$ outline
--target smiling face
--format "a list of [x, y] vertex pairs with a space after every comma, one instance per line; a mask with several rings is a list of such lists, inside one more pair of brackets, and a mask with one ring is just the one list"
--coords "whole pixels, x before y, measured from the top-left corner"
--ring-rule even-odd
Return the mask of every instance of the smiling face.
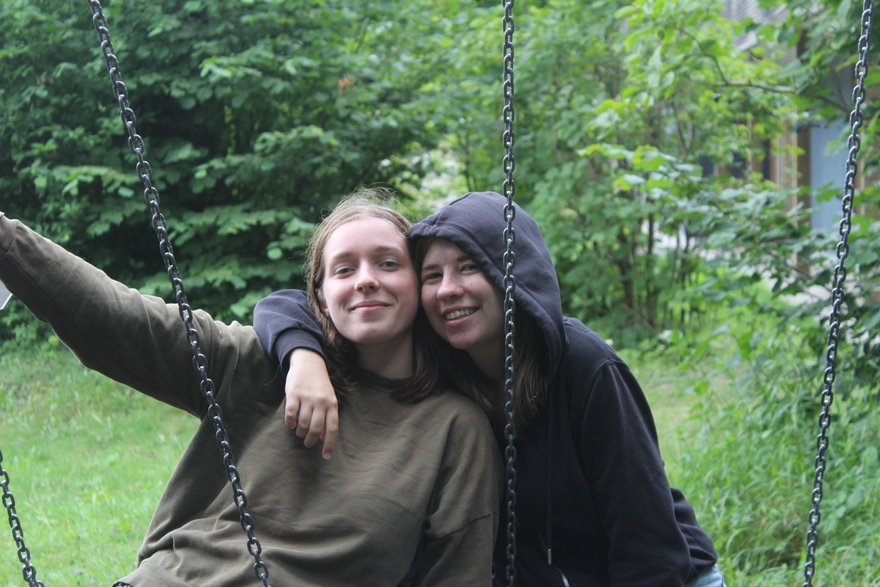
[[421, 268], [421, 301], [427, 317], [434, 330], [453, 347], [467, 352], [485, 375], [497, 379], [503, 372], [503, 342], [504, 336], [503, 293], [490, 283], [471, 258], [450, 241], [439, 239], [429, 243]]
[[321, 255], [321, 283], [317, 291], [320, 308], [331, 320], [339, 333], [354, 344], [363, 357], [371, 355], [370, 350], [379, 350], [387, 356], [411, 355], [412, 345], [411, 329], [418, 309], [418, 283], [405, 238], [401, 231], [387, 220], [372, 216], [362, 216], [340, 225], [329, 235]]

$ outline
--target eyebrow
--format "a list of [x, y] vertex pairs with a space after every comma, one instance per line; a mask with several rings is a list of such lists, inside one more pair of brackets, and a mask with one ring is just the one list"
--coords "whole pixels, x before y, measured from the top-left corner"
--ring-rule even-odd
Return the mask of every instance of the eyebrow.
[[[463, 254], [458, 257], [455, 260], [456, 263], [460, 263], [468, 260], [472, 260], [471, 256], [467, 254]], [[435, 262], [436, 263], [422, 263], [422, 272], [427, 268], [432, 268], [440, 264]]]
[[[389, 253], [402, 254], [405, 252], [403, 248], [392, 245], [381, 245], [370, 250], [370, 254], [385, 254]], [[331, 262], [358, 255], [360, 251], [350, 250], [343, 250], [328, 258], [328, 262]]]

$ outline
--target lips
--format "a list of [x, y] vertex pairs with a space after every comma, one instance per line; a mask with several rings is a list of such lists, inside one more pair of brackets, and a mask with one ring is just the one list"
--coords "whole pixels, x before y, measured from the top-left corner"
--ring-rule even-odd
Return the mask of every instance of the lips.
[[366, 310], [370, 309], [386, 307], [390, 305], [390, 304], [384, 302], [374, 301], [365, 301], [354, 305], [350, 307], [350, 311], [361, 310]]
[[443, 318], [448, 321], [450, 321], [465, 317], [472, 314], [477, 310], [474, 308], [459, 308], [461, 309], [456, 309], [443, 313]]

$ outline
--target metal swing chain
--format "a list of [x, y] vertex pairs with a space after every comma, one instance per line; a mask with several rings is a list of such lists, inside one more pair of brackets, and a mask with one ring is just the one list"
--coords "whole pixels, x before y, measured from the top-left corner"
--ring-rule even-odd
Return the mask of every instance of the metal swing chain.
[[2, 451], [0, 451], [0, 488], [2, 488], [2, 500], [7, 512], [9, 524], [12, 530], [13, 537], [18, 547], [17, 555], [22, 565], [22, 574], [25, 581], [30, 587], [45, 587], [43, 582], [36, 578], [37, 571], [30, 561], [31, 554], [25, 543], [22, 527], [15, 508], [15, 500], [13, 495], [8, 488], [10, 481], [7, 471], [2, 466], [3, 458]]
[[830, 425], [830, 408], [833, 401], [832, 387], [835, 378], [840, 326], [840, 309], [845, 297], [843, 285], [846, 277], [845, 261], [849, 252], [848, 238], [850, 233], [857, 167], [856, 160], [860, 147], [859, 130], [862, 124], [861, 108], [865, 98], [864, 82], [867, 75], [867, 54], [869, 49], [873, 10], [873, 0], [864, 0], [858, 44], [858, 60], [855, 66], [856, 83], [852, 95], [854, 107], [850, 115], [851, 133], [847, 141], [848, 153], [842, 203], [842, 218], [839, 224], [840, 240], [836, 247], [837, 263], [833, 272], [832, 306], [829, 316], [829, 330], [826, 353], [826, 365], [823, 376], [824, 388], [820, 396], [822, 408], [818, 420], [820, 431], [817, 440], [817, 451], [813, 489], [811, 495], [812, 507], [809, 517], [803, 587], [812, 587], [812, 580], [816, 570], [816, 549], [818, 541], [818, 526], [821, 520], [820, 505], [823, 498], [823, 484], [826, 467], [826, 453], [829, 446], [828, 430]]
[[101, 42], [101, 48], [119, 107], [122, 120], [127, 132], [129, 149], [137, 158], [136, 171], [144, 186], [144, 198], [151, 211], [151, 223], [159, 242], [159, 247], [168, 275], [173, 287], [181, 318], [184, 324], [188, 341], [193, 355], [193, 365], [201, 378], [200, 388], [208, 404], [207, 412], [214, 426], [215, 436], [233, 493], [235, 503], [239, 511], [241, 525], [247, 536], [247, 549], [255, 561], [254, 568], [255, 574], [264, 587], [268, 587], [268, 567], [261, 559], [262, 547], [255, 535], [253, 520], [247, 509], [247, 500], [234, 459], [219, 405], [216, 400], [214, 384], [207, 374], [207, 359], [201, 349], [199, 334], [194, 325], [192, 310], [188, 302], [169, 238], [165, 219], [159, 207], [159, 194], [152, 182], [152, 168], [144, 158], [145, 142], [135, 129], [136, 118], [128, 100], [128, 93], [120, 72], [118, 59], [114, 52], [102, 6], [98, 0], [88, 0], [92, 13], [92, 20]]
[[513, 176], [515, 167], [513, 122], [515, 117], [514, 102], [514, 52], [513, 35], [514, 31], [513, 0], [503, 0], [504, 15], [503, 20], [503, 89], [504, 103], [502, 114], [504, 129], [502, 137], [504, 146], [503, 169], [506, 176], [501, 187], [506, 200], [503, 212], [507, 224], [503, 232], [505, 247], [503, 258], [504, 269], [505, 362], [504, 409], [506, 421], [504, 431], [507, 444], [505, 449], [506, 469], [507, 542], [506, 549], [507, 563], [506, 572], [507, 586], [515, 586], [516, 536], [516, 449], [514, 444], [516, 436], [515, 369], [515, 303], [514, 299], [515, 283], [513, 272], [515, 261], [514, 245], [516, 236], [513, 226], [515, 216], [514, 197], [516, 185]]

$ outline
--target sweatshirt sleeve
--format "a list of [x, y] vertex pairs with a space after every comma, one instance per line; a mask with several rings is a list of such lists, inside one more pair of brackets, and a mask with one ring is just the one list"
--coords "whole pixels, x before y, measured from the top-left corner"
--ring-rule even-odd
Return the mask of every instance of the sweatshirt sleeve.
[[275, 292], [259, 301], [255, 306], [253, 325], [267, 355], [281, 365], [285, 364], [290, 352], [298, 348], [306, 348], [323, 355], [322, 345], [324, 340], [320, 325], [312, 313], [306, 293], [301, 290], [286, 289]]
[[[16, 298], [27, 306], [38, 319], [48, 323], [59, 337], [86, 366], [160, 400], [198, 415], [203, 411], [204, 401], [199, 386], [199, 378], [192, 365], [192, 353], [176, 306], [167, 304], [161, 298], [144, 295], [110, 278], [102, 271], [20, 223], [0, 214], [0, 278]], [[194, 318], [205, 352], [218, 339], [219, 327], [203, 312], [194, 312]]]
[[648, 403], [639, 385], [625, 364], [619, 361], [610, 360], [602, 364], [592, 378], [583, 378], [592, 384], [581, 419], [579, 450], [585, 471], [590, 478], [597, 510], [600, 514], [609, 544], [609, 575], [613, 586], [680, 586], [692, 570], [688, 545], [676, 522], [671, 489], [662, 462], [654, 423]]
[[456, 416], [448, 434], [444, 461], [437, 479], [434, 495], [425, 525], [419, 560], [419, 580], [414, 583], [425, 587], [455, 585], [465, 587], [483, 587], [491, 584], [491, 561], [498, 524], [498, 514], [501, 489], [503, 485], [501, 459], [487, 417], [474, 405], [468, 405], [466, 410]]

